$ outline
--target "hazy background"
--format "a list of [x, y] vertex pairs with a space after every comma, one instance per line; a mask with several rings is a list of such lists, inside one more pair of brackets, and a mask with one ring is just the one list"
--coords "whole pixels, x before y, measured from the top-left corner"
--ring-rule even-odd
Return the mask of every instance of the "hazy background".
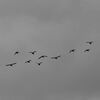
[[[99, 62], [100, 56], [99, 52], [100, 48], [100, 39], [99, 41], [100, 35], [100, 8], [99, 4], [100, 4], [99, 0], [41, 0], [1, 0], [0, 3], [0, 65], [2, 65], [13, 62], [13, 61], [17, 61], [19, 63], [14, 67], [15, 72], [11, 70], [8, 72], [4, 66], [1, 66], [0, 71], [0, 100], [81, 100], [100, 100], [100, 86], [99, 88], [100, 80], [100, 64]], [[44, 64], [39, 68], [35, 63], [37, 57], [42, 54], [47, 54], [48, 56], [52, 56], [62, 54], [62, 58], [57, 61], [53, 62], [49, 59], [44, 60]], [[26, 53], [13, 57], [13, 54], [16, 49], [18, 49], [22, 51], [39, 50], [39, 53], [34, 57]], [[83, 52], [87, 47], [84, 42], [88, 40], [92, 40], [95, 41], [93, 46], [89, 46], [91, 52], [84, 54]], [[67, 55], [67, 51], [74, 48], [78, 51], [73, 55]], [[29, 59], [33, 59], [34, 63], [29, 65], [24, 65], [24, 61]]]

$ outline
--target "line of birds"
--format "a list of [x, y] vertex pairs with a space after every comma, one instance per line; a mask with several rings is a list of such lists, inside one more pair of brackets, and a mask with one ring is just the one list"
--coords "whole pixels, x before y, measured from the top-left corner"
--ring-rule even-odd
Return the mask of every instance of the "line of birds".
[[[5, 65], [5, 66], [10, 67], [12, 67], [16, 65], [18, 63], [16, 62], [12, 63], [10, 63]], [[62, 57], [63, 56], [60, 55], [51, 57], [49, 58], [56, 60]], [[49, 57], [47, 55], [43, 55], [39, 57], [38, 56], [38, 60], [43, 59]], [[73, 53], [78, 49], [73, 48], [75, 49], [68, 50], [70, 51], [68, 52], [69, 54]], [[29, 60], [27, 60], [23, 63], [27, 64], [30, 64], [32, 61], [30, 58]], [[95, 42], [93, 41], [88, 41], [84, 43], [91, 45]], [[27, 52], [30, 53], [33, 55], [34, 55], [38, 52], [35, 50], [31, 52]], [[20, 51], [16, 51], [14, 54], [14, 56], [20, 54], [21, 52]], [[41, 60], [40, 62], [36, 62], [36, 63], [39, 67], [43, 62]], [[88, 49], [86, 49], [82, 52], [86, 53], [84, 52], [89, 52], [90, 51], [89, 47]]]

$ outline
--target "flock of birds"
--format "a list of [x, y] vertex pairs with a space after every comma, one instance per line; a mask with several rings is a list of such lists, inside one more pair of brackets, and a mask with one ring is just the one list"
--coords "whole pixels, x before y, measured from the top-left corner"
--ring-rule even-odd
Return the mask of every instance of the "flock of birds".
[[[16, 62], [12, 63], [10, 63], [3, 65], [10, 68], [11, 67], [13, 67], [18, 63]], [[63, 56], [61, 55], [56, 56], [50, 57], [50, 59], [55, 60], [57, 60]], [[38, 61], [39, 60], [49, 57], [46, 55], [42, 55], [38, 57]], [[78, 50], [74, 48], [70, 50], [68, 52], [70, 55], [71, 53], [75, 53], [76, 50]], [[23, 63], [27, 64], [30, 64], [32, 61], [30, 58], [29, 60], [27, 60]], [[88, 41], [84, 43], [91, 45], [95, 42], [93, 41]], [[14, 56], [20, 54], [22, 52], [19, 51], [15, 51], [17, 52], [14, 52], [13, 56], [14, 54]], [[29, 53], [33, 55], [34, 55], [38, 52], [35, 50], [31, 52], [27, 52]], [[42, 61], [38, 62], [35, 63], [39, 66], [42, 66], [40, 65], [44, 62]], [[82, 52], [86, 53], [84, 52], [89, 52], [90, 50], [90, 48], [86, 49]]]

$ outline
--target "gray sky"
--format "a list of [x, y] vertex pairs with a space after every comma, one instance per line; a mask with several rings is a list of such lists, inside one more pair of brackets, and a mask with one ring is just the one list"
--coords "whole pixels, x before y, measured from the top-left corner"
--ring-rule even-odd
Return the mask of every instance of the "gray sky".
[[[14, 67], [15, 72], [11, 71], [13, 70], [8, 71], [2, 66], [1, 66], [0, 71], [0, 100], [4, 99], [11, 100], [34, 100], [61, 100], [59, 99], [66, 100], [66, 99], [73, 100], [71, 99], [77, 100], [81, 98], [83, 100], [92, 98], [100, 98], [99, 95], [100, 91], [99, 87], [100, 81], [99, 76], [100, 78], [99, 58], [100, 43], [99, 36], [100, 38], [99, 17], [100, 19], [99, 10], [99, 2], [98, 0], [94, 3], [93, 1], [89, 2], [89, 0], [86, 1], [80, 0], [28, 0], [22, 1], [24, 0], [1, 0], [0, 3], [0, 49], [0, 65], [1, 65], [17, 61], [19, 63]], [[35, 64], [36, 58], [42, 54], [46, 54], [50, 57], [51, 56], [55, 56], [62, 53], [62, 58], [57, 61], [53, 62], [49, 58], [44, 61], [43, 65], [40, 66], [40, 68]], [[39, 53], [33, 57], [27, 53], [24, 53], [13, 58], [13, 54], [16, 49], [20, 49], [22, 51], [29, 51], [34, 49], [39, 50]], [[83, 50], [87, 49], [88, 47], [84, 42], [88, 40], [93, 40], [94, 44], [88, 48], [92, 50], [88, 53], [83, 53]], [[67, 55], [67, 51], [74, 48], [78, 49], [77, 50], [74, 55]], [[33, 64], [28, 65], [23, 62], [31, 58], [33, 60]]]

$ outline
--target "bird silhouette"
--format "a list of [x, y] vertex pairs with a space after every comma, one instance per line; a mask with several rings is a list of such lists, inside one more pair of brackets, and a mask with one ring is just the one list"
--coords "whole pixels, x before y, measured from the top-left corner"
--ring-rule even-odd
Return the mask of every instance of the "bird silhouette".
[[17, 51], [13, 54], [16, 55], [20, 53], [21, 52]]
[[[14, 68], [12, 67], [18, 63], [10, 63], [5, 65], [7, 68], [12, 68], [10, 67]], [[9, 70], [10, 69], [8, 69], [8, 70]], [[14, 71], [14, 70], [13, 69], [13, 71]]]
[[48, 57], [49, 56], [43, 55], [38, 58], [39, 59], [40, 59]]
[[18, 63], [11, 63], [9, 64], [4, 65], [6, 66], [13, 66], [17, 64]]
[[26, 61], [24, 62], [26, 63], [31, 63], [32, 60], [28, 60]]
[[87, 41], [86, 43], [90, 45], [94, 43], [93, 41]]
[[39, 67], [43, 62], [37, 62], [39, 63], [36, 62]]
[[29, 53], [33, 54], [33, 55], [38, 51], [34, 51], [30, 52], [27, 53]]
[[53, 57], [50, 58], [52, 59], [56, 59], [56, 60], [62, 56], [60, 54], [59, 56]]
[[84, 50], [84, 52], [89, 52], [90, 50], [91, 49], [88, 49]]
[[68, 52], [70, 53], [74, 53], [76, 50], [77, 49], [72, 49]]

